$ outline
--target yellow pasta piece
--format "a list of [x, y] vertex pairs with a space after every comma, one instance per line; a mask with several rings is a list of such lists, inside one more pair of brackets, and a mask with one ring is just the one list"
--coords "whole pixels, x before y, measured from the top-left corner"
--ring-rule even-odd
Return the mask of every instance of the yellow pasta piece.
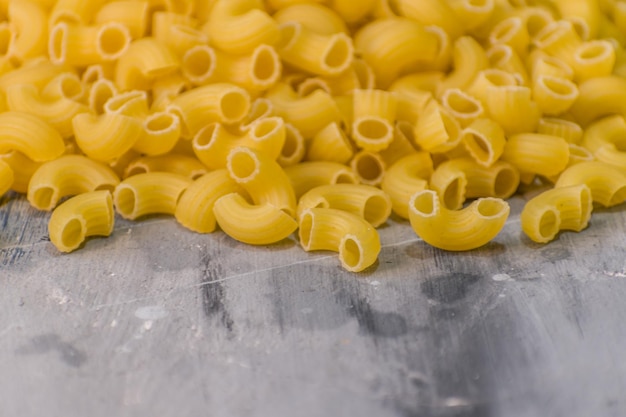
[[322, 185], [335, 184], [356, 184], [359, 182], [355, 174], [350, 168], [343, 164], [329, 161], [308, 161], [293, 166], [285, 167], [284, 171], [287, 175], [292, 186], [297, 200], [305, 193], [311, 189]]
[[339, 252], [339, 259], [343, 268], [352, 272], [361, 272], [375, 263], [381, 250], [380, 239], [374, 227], [362, 218], [354, 214], [340, 210], [329, 208], [312, 208], [304, 211], [300, 217], [299, 226], [299, 237], [301, 245], [305, 251], [322, 250], [328, 250]]
[[467, 89], [467, 93], [481, 102], [485, 108], [488, 98], [488, 92], [491, 87], [496, 87], [517, 86], [519, 85], [518, 81], [514, 75], [510, 73], [500, 69], [489, 68], [478, 72], [474, 79]]
[[148, 28], [150, 10], [148, 1], [118, 0], [102, 5], [98, 10], [93, 20], [97, 24], [113, 22], [118, 22], [127, 27], [133, 40], [145, 36]]
[[2, 159], [0, 159], [0, 197], [10, 190], [13, 185], [15, 178], [14, 172], [9, 164]]
[[10, 189], [18, 193], [27, 193], [30, 180], [33, 174], [42, 163], [43, 162], [35, 162], [20, 152], [16, 151], [12, 151], [12, 152], [0, 154], [0, 161], [2, 161], [12, 170], [12, 182], [10, 186]]
[[582, 143], [594, 156], [597, 160], [608, 163], [624, 170], [626, 166], [626, 122], [623, 116], [619, 115], [613, 115], [601, 119], [593, 123], [585, 130]]
[[461, 127], [454, 117], [436, 101], [432, 99], [424, 108], [423, 112], [418, 119], [414, 133], [416, 142], [419, 147], [433, 153], [440, 153], [448, 151], [454, 148], [460, 143], [461, 137]]
[[354, 149], [349, 139], [341, 128], [337, 122], [332, 122], [316, 134], [309, 143], [307, 150], [307, 160], [314, 161], [329, 161], [347, 164], [354, 154]]
[[250, 196], [254, 204], [261, 206], [269, 204], [294, 217], [296, 213], [296, 197], [290, 179], [283, 169], [275, 160], [260, 152], [249, 148], [240, 146], [232, 149], [228, 155], [226, 167], [230, 175]]
[[485, 51], [481, 45], [473, 38], [469, 36], [464, 36], [459, 38], [454, 42], [453, 53], [453, 70], [439, 86], [438, 95], [451, 88], [456, 88], [465, 89], [470, 86], [480, 71], [486, 70], [489, 66], [489, 61]]
[[191, 137], [209, 123], [216, 122], [231, 124], [239, 122], [248, 114], [250, 107], [250, 96], [248, 92], [240, 87], [226, 83], [216, 83], [193, 89], [178, 96], [173, 100], [170, 111], [175, 111], [180, 117], [183, 122], [183, 135]]
[[415, 141], [413, 134], [413, 127], [410, 123], [403, 121], [398, 121], [395, 126], [393, 132], [393, 139], [387, 148], [379, 152], [379, 154], [387, 167], [393, 164], [398, 160], [407, 155], [414, 153], [416, 149], [414, 145]]
[[359, 90], [354, 90], [352, 137], [355, 143], [359, 148], [374, 152], [383, 150], [389, 146], [393, 139], [393, 128], [396, 117], [398, 101], [395, 94], [390, 92], [379, 90]]
[[448, 3], [437, 0], [397, 0], [397, 7], [401, 14], [425, 25], [437, 25], [444, 29], [454, 39], [461, 35], [463, 28], [463, 24], [455, 13], [453, 9]]
[[299, 219], [304, 211], [311, 208], [332, 208], [350, 212], [358, 215], [363, 218], [375, 228], [380, 226], [387, 220], [390, 215], [392, 210], [390, 197], [383, 191], [378, 188], [362, 184], [336, 184], [332, 185], [324, 185], [312, 189], [299, 198], [297, 210]]
[[112, 192], [120, 180], [111, 168], [102, 163], [94, 161], [82, 155], [65, 155], [54, 160], [43, 163], [34, 173], [29, 182], [27, 198], [31, 206], [39, 210], [49, 211], [53, 209], [63, 197], [99, 190], [107, 190]]
[[234, 134], [218, 123], [213, 123], [200, 130], [193, 140], [193, 151], [200, 161], [211, 169], [225, 168], [227, 164], [227, 158], [231, 150], [241, 146], [245, 146], [263, 153], [271, 159], [276, 160], [282, 151], [287, 135], [285, 124], [282, 118], [276, 117], [269, 117], [255, 121], [243, 135]]
[[570, 65], [567, 64], [562, 60], [549, 55], [537, 49], [530, 54], [532, 55], [528, 58], [532, 79], [534, 80], [540, 76], [550, 76], [570, 80], [574, 80], [574, 72]]
[[494, 45], [502, 44], [510, 46], [519, 56], [524, 57], [527, 55], [530, 42], [530, 37], [526, 25], [522, 18], [516, 16], [512, 16], [501, 21], [491, 31], [489, 38], [490, 43]]
[[300, 162], [304, 159], [306, 151], [306, 144], [303, 135], [292, 125], [286, 122], [285, 127], [285, 140], [280, 153], [276, 159], [280, 166], [285, 167], [292, 166]]
[[504, 44], [495, 44], [486, 51], [486, 55], [491, 67], [506, 71], [514, 76], [520, 85], [527, 85], [529, 77], [525, 64], [522, 59], [518, 54], [511, 46]]
[[103, 113], [106, 102], [113, 97], [117, 95], [117, 89], [114, 83], [107, 79], [99, 79], [92, 84], [89, 88], [88, 99], [88, 107], [93, 114], [99, 115]]
[[470, 158], [456, 158], [440, 163], [430, 177], [430, 187], [438, 193], [440, 200], [446, 208], [453, 210], [460, 209], [465, 201], [470, 198], [487, 197], [506, 199], [512, 196], [516, 191], [520, 182], [520, 175], [517, 169], [510, 164], [503, 161], [498, 161], [488, 167], [482, 166]]
[[166, 111], [164, 112], [156, 112], [147, 117], [143, 122], [143, 127], [144, 131], [142, 136], [133, 144], [133, 149], [147, 155], [161, 155], [170, 152], [174, 147], [178, 141], [181, 135], [181, 124], [178, 116]]
[[258, 204], [249, 204], [239, 193], [231, 193], [219, 198], [215, 201], [213, 211], [220, 228], [229, 236], [244, 243], [255, 245], [265, 245], [278, 242], [290, 236], [298, 227], [296, 220], [284, 211], [270, 203]]
[[360, 150], [355, 154], [350, 162], [350, 166], [354, 172], [359, 182], [363, 184], [378, 186], [382, 181], [384, 177], [386, 169], [386, 165], [382, 157], [379, 153], [366, 150]]
[[[248, 55], [234, 55], [223, 53], [217, 51], [215, 56], [216, 66], [212, 78], [218, 81], [229, 82], [240, 86], [251, 92], [255, 92], [267, 90], [279, 80], [282, 70], [282, 66], [280, 58], [273, 46], [262, 44], [254, 48]], [[185, 71], [187, 61], [183, 60], [183, 71]], [[184, 57], [189, 58], [189, 54]]]
[[28, 0], [10, 0], [8, 8], [8, 13], [12, 28], [16, 34], [15, 38], [12, 42], [10, 48], [11, 56], [23, 61], [26, 59], [37, 57], [43, 55], [47, 52], [47, 40], [48, 32], [47, 15], [45, 9], [35, 2]]
[[563, 18], [574, 20], [578, 19], [582, 21], [587, 27], [589, 37], [596, 37], [600, 29], [601, 13], [598, 0], [553, 0], [554, 4]]
[[495, 0], [449, 0], [449, 4], [454, 13], [462, 24], [466, 31], [470, 31], [479, 27], [486, 23], [493, 13], [495, 8]]
[[373, 10], [376, 4], [376, 0], [363, 0], [355, 3], [353, 0], [330, 0], [330, 7], [339, 14], [344, 21], [349, 24], [357, 23], [368, 16]]
[[397, 215], [405, 219], [409, 218], [409, 210], [408, 205], [410, 198], [414, 193], [424, 190], [428, 188], [428, 182], [433, 172], [433, 162], [430, 155], [426, 152], [416, 152], [400, 159], [388, 168], [381, 184], [382, 190], [390, 196], [393, 212]]
[[431, 190], [425, 190], [414, 193], [409, 203], [409, 220], [415, 233], [427, 243], [437, 248], [449, 251], [464, 251], [479, 248], [494, 239], [504, 226], [510, 211], [510, 207], [504, 200], [490, 197], [477, 199], [462, 210], [449, 210], [441, 205], [436, 192]]
[[[423, 25], [412, 20], [404, 18], [390, 18], [375, 21], [362, 26], [354, 38], [355, 50], [374, 71], [378, 88], [386, 88], [398, 77], [417, 70], [423, 65], [434, 62], [440, 56], [440, 39], [437, 34], [427, 30]], [[394, 65], [388, 65], [391, 61]]]
[[338, 107], [334, 100], [328, 93], [321, 90], [316, 90], [305, 97], [298, 97], [291, 87], [283, 83], [278, 83], [268, 91], [266, 96], [272, 104], [276, 116], [283, 117], [286, 122], [290, 123], [299, 130], [306, 139], [313, 137], [319, 130], [333, 122], [340, 122], [342, 117]]
[[15, 111], [0, 112], [0, 126], [2, 126], [0, 133], [0, 154], [12, 151], [19, 151], [35, 162], [41, 162], [54, 159], [62, 155], [65, 151], [65, 144], [60, 134], [50, 125], [39, 117], [27, 113]]
[[133, 220], [145, 215], [152, 214], [174, 214], [178, 200], [184, 191], [193, 181], [188, 178], [179, 174], [160, 172], [150, 172], [132, 176], [125, 179], [116, 187], [113, 196], [114, 201], [117, 212], [125, 219]]
[[155, 39], [168, 47], [180, 58], [190, 49], [199, 46], [207, 46], [209, 43], [209, 35], [205, 33], [201, 30], [187, 24], [176, 24], [162, 25], [154, 28], [152, 32]]
[[562, 60], [567, 64], [571, 64], [576, 50], [580, 45], [583, 42], [571, 21], [564, 20], [559, 20], [550, 23], [537, 34], [533, 39], [533, 43], [536, 47], [550, 55]]
[[616, 61], [616, 56], [615, 47], [609, 41], [603, 40], [596, 40], [586, 42], [577, 47], [574, 53], [571, 65], [575, 75], [576, 81], [580, 83], [586, 80], [598, 77], [610, 76], [614, 69]]
[[65, 22], [75, 24], [80, 24], [85, 25], [91, 22], [92, 18], [96, 15], [97, 11], [106, 3], [106, 0], [92, 0], [88, 1], [80, 0], [58, 0], [50, 12], [50, 28], [60, 22]]
[[322, 4], [314, 3], [298, 3], [278, 10], [273, 16], [274, 20], [280, 24], [291, 21], [297, 22], [305, 28], [321, 35], [330, 35], [338, 33], [348, 33], [348, 29], [346, 23], [335, 11]]
[[104, 103], [104, 112], [108, 114], [116, 114], [128, 116], [136, 118], [143, 119], [148, 116], [149, 111], [147, 93], [141, 90], [133, 90], [121, 93], [120, 93], [112, 97]]
[[258, 120], [268, 117], [274, 116], [274, 111], [273, 106], [270, 100], [266, 98], [262, 97], [254, 100], [251, 104], [248, 114], [241, 121], [239, 127], [241, 131], [246, 131], [252, 124]]
[[570, 112], [577, 122], [584, 127], [588, 125], [595, 120], [614, 113], [626, 116], [626, 79], [614, 75], [604, 77], [599, 77], [590, 79], [583, 82], [578, 85], [579, 91], [579, 98], [571, 107]]
[[549, 115], [553, 116], [561, 114], [567, 111], [572, 105], [578, 97], [579, 92], [575, 83], [563, 78], [540, 75], [533, 81], [533, 98], [539, 109], [545, 115]]
[[121, 156], [131, 149], [136, 142], [143, 136], [144, 132], [141, 120], [133, 117], [115, 113], [106, 113], [99, 116], [88, 113], [80, 113], [72, 119], [76, 142], [80, 149], [88, 156], [93, 159], [104, 162], [109, 162]]
[[303, 3], [322, 3], [326, 0], [267, 0], [267, 4], [269, 5], [271, 9], [275, 10], [279, 10], [288, 7], [298, 4]]
[[113, 61], [123, 56], [129, 48], [131, 37], [129, 30], [122, 24], [114, 22], [91, 26], [80, 26], [61, 22], [52, 27], [50, 32], [48, 48], [50, 59], [54, 64], [65, 64], [79, 66], [84, 66], [109, 61]]
[[563, 171], [567, 165], [569, 158], [569, 145], [563, 138], [555, 136], [532, 133], [524, 133], [515, 135], [509, 137], [504, 149], [502, 156], [502, 160], [510, 163], [519, 169], [520, 173], [529, 173], [541, 175], [548, 177], [557, 175]]
[[133, 41], [118, 60], [115, 72], [115, 82], [118, 88], [122, 91], [137, 89], [147, 90], [150, 86], [154, 79], [170, 74], [177, 70], [180, 65], [179, 59], [170, 48], [154, 39], [147, 37]]
[[175, 211], [175, 217], [178, 222], [185, 227], [197, 233], [210, 233], [214, 231], [216, 227], [216, 220], [213, 210], [214, 204], [219, 198], [228, 194], [235, 193], [245, 194], [245, 192], [230, 176], [226, 169], [220, 169], [206, 173], [190, 184], [180, 198]]
[[490, 166], [496, 162], [502, 154], [506, 141], [504, 130], [497, 123], [490, 119], [485, 118], [481, 118], [476, 120], [463, 130], [462, 137], [462, 141], [468, 151], [472, 157], [477, 163], [486, 167]]
[[535, 130], [540, 118], [540, 111], [537, 105], [532, 98], [532, 92], [530, 88], [525, 86], [499, 86], [488, 88], [487, 92], [486, 103], [487, 115], [501, 126], [507, 135], [536, 131]]
[[542, 117], [539, 121], [537, 128], [537, 133], [563, 137], [569, 144], [580, 144], [583, 137], [583, 129], [576, 123], [565, 119], [546, 117]]
[[315, 74], [332, 76], [341, 74], [351, 66], [354, 58], [354, 48], [351, 37], [341, 32], [330, 35], [324, 35], [311, 31], [297, 22], [290, 21], [280, 25], [280, 40], [276, 46], [278, 53], [284, 62], [298, 69]]
[[520, 215], [522, 231], [532, 240], [539, 243], [546, 243], [554, 239], [560, 230], [570, 230], [578, 232], [587, 227], [592, 211], [592, 205], [593, 201], [589, 187], [583, 184], [550, 189], [534, 197], [526, 203]]
[[414, 125], [423, 111], [427, 103], [432, 100], [433, 96], [432, 92], [418, 87], [414, 87], [410, 85], [412, 76], [406, 76], [396, 80], [388, 90], [395, 93], [397, 102], [396, 115], [397, 121], [403, 121]]
[[167, 172], [181, 175], [193, 180], [207, 173], [208, 169], [195, 157], [179, 153], [171, 153], [166, 155], [150, 156], [142, 156], [132, 160], [126, 166], [124, 174], [124, 178], [142, 173], [155, 172]]
[[277, 23], [265, 12], [262, 0], [217, 0], [213, 6], [207, 23], [211, 42], [217, 47], [225, 52], [242, 54], [251, 52], [257, 45], [262, 44], [272, 45], [278, 41], [280, 34]]
[[467, 93], [457, 88], [452, 88], [443, 92], [441, 99], [442, 106], [464, 127], [471, 123], [475, 120], [484, 115], [484, 110], [481, 102]]
[[597, 203], [605, 207], [611, 207], [623, 203], [626, 199], [626, 172], [606, 163], [595, 161], [589, 161], [576, 164], [568, 168], [562, 172], [555, 184], [555, 188], [584, 184], [590, 189], [592, 200]]
[[114, 213], [111, 192], [104, 190], [85, 193], [75, 196], [61, 204], [53, 211], [48, 224], [49, 239], [60, 252], [71, 252], [79, 248], [86, 238], [92, 236], [108, 236], [112, 233], [114, 225]]

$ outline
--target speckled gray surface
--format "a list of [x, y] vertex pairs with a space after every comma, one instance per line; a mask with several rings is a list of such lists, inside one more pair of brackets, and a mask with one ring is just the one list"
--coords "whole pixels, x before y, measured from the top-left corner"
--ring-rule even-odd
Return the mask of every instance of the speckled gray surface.
[[621, 208], [594, 213], [589, 228], [581, 234], [565, 233], [547, 246], [535, 245], [521, 234], [519, 224], [520, 200], [513, 200], [510, 221], [495, 241], [470, 253], [448, 253], [431, 248], [419, 240], [405, 222], [390, 221], [380, 230], [383, 247], [377, 266], [360, 275], [343, 272], [334, 253], [303, 253], [293, 239], [271, 247], [249, 248], [219, 233], [203, 236], [188, 232], [166, 216], [133, 223], [118, 220], [111, 238], [89, 240], [83, 249], [69, 255], [58, 254], [47, 239], [46, 214], [33, 211], [22, 198], [6, 196], [0, 202], [0, 416], [49, 417], [202, 416], [445, 416], [622, 416], [626, 407], [626, 211]]

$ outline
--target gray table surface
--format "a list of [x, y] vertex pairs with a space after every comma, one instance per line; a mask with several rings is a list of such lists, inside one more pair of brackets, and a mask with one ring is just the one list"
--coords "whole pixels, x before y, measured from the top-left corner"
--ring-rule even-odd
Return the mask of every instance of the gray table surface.
[[511, 217], [498, 239], [476, 251], [452, 254], [431, 248], [415, 236], [407, 222], [391, 220], [380, 230], [383, 247], [377, 265], [363, 275], [344, 272], [333, 252], [304, 253], [293, 239], [274, 246], [254, 248], [237, 243], [220, 232], [202, 236], [188, 231], [167, 217], [155, 217], [131, 224], [118, 218], [113, 236], [89, 240], [83, 249], [69, 255], [58, 253], [47, 238], [47, 214], [32, 210], [23, 199], [10, 194], [0, 199], [0, 416], [96, 417], [131, 416], [426, 416], [626, 416], [626, 212], [624, 207], [594, 212], [589, 228], [582, 233], [565, 233], [548, 245], [534, 244], [521, 234], [519, 221], [522, 199], [513, 199]]

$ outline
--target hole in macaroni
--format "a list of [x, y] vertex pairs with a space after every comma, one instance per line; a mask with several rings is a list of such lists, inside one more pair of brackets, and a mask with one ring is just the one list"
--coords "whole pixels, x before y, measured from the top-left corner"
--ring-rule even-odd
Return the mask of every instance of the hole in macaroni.
[[492, 198], [482, 198], [478, 200], [477, 209], [478, 213], [482, 216], [488, 218], [496, 217], [501, 215], [506, 209], [507, 205], [504, 201]]
[[339, 250], [339, 255], [344, 264], [350, 268], [356, 268], [360, 264], [362, 256], [362, 251], [361, 247], [360, 242], [357, 241], [355, 237], [350, 236], [346, 236], [342, 241]]
[[398, 133], [401, 135], [412, 144], [416, 143], [415, 140], [415, 131], [412, 123], [407, 121], [401, 120], [396, 123], [397, 134]]
[[247, 148], [237, 148], [229, 154], [227, 161], [227, 167], [234, 180], [238, 182], [247, 182], [255, 178], [258, 174], [260, 170], [260, 162], [256, 156]]
[[104, 109], [106, 102], [110, 99], [115, 95], [115, 91], [114, 87], [110, 81], [106, 80], [100, 80], [93, 84], [89, 93], [89, 100], [90, 108], [98, 115], [104, 113]]
[[612, 48], [611, 44], [605, 41], [593, 41], [581, 45], [575, 53], [575, 58], [580, 61], [600, 61], [609, 57], [614, 53], [613, 46]]
[[538, 233], [547, 241], [552, 240], [559, 230], [560, 221], [558, 216], [558, 212], [553, 209], [547, 209], [541, 216], [538, 223]]
[[458, 115], [462, 116], [477, 116], [482, 110], [482, 106], [477, 100], [458, 89], [448, 89], [443, 97], [443, 103], [451, 110]]
[[83, 227], [83, 223], [80, 219], [72, 218], [65, 225], [62, 232], [61, 237], [62, 244], [68, 249], [74, 249], [78, 247], [84, 241], [85, 235], [85, 231]]
[[221, 126], [217, 123], [212, 123], [199, 130], [193, 139], [193, 148], [199, 149], [203, 149], [210, 146], [216, 137]]
[[53, 27], [49, 36], [49, 49], [50, 59], [53, 63], [58, 64], [65, 62], [67, 43], [67, 24], [63, 23], [59, 23]]
[[436, 193], [432, 191], [423, 191], [413, 195], [410, 201], [411, 206], [417, 213], [427, 217], [433, 216], [437, 214], [438, 210], [438, 203]]
[[84, 92], [83, 85], [80, 80], [74, 77], [70, 76], [65, 76], [61, 79], [60, 88], [61, 92], [64, 97], [75, 100], [81, 98]]
[[102, 184], [95, 187], [94, 191], [107, 191], [112, 194], [114, 192], [115, 188], [115, 186], [110, 184]]
[[58, 194], [56, 189], [49, 187], [44, 186], [36, 189], [33, 194], [33, 202], [38, 209], [47, 210], [51, 210], [56, 204], [58, 198]]
[[359, 182], [357, 177], [351, 172], [345, 171], [347, 172], [341, 172], [337, 173], [333, 179], [332, 178], [331, 184], [356, 184]]
[[482, 161], [487, 161], [491, 158], [492, 154], [492, 148], [490, 143], [481, 135], [471, 132], [467, 132], [465, 138], [465, 142], [468, 147], [470, 151], [477, 160]]
[[299, 23], [293, 22], [287, 22], [279, 26], [280, 34], [279, 40], [276, 45], [277, 50], [283, 49], [287, 49], [294, 43], [296, 38], [301, 32], [301, 27]]
[[213, 75], [216, 67], [216, 58], [214, 50], [206, 46], [202, 45], [191, 48], [187, 51], [183, 57], [182, 68], [183, 73], [194, 82], [199, 82], [207, 79]]
[[111, 23], [104, 26], [101, 30], [98, 37], [98, 48], [103, 58], [110, 60], [118, 58], [124, 53], [130, 44], [131, 39], [129, 31], [124, 25], [117, 23]]
[[355, 172], [360, 176], [362, 181], [368, 184], [376, 184], [381, 181], [384, 171], [382, 160], [375, 154], [365, 152], [361, 152], [355, 159], [356, 162], [355, 167]]
[[508, 45], [504, 44], [497, 44], [492, 47], [487, 54], [490, 65], [496, 67], [501, 66], [505, 66], [507, 62], [511, 59], [513, 52], [512, 48]]
[[136, 193], [134, 189], [128, 187], [122, 186], [117, 186], [115, 193], [115, 205], [119, 213], [124, 217], [129, 218], [133, 218], [136, 210]]
[[148, 166], [136, 164], [135, 165], [129, 166], [126, 171], [125, 176], [126, 178], [129, 177], [140, 174], [149, 172]]
[[444, 206], [449, 209], [456, 209], [462, 206], [464, 200], [465, 188], [461, 177], [457, 177], [452, 180], [447, 186], [444, 191], [442, 197]]
[[569, 97], [577, 94], [576, 86], [569, 81], [554, 77], [540, 76], [538, 81], [551, 93], [557, 96], [565, 97]]
[[515, 77], [511, 74], [507, 72], [495, 69], [490, 70], [486, 70], [482, 72], [482, 74], [488, 82], [495, 86], [512, 86], [517, 84]]
[[588, 39], [590, 31], [587, 22], [582, 18], [573, 16], [569, 16], [567, 19], [571, 24], [573, 29], [580, 39], [584, 41]]
[[363, 214], [364, 219], [371, 224], [376, 226], [382, 224], [388, 212], [389, 203], [386, 199], [380, 196], [372, 196], [367, 199], [364, 205]]
[[310, 246], [311, 235], [313, 227], [313, 222], [314, 220], [312, 211], [307, 210], [303, 212], [300, 218], [299, 231], [300, 243], [306, 251]]
[[445, 130], [448, 136], [448, 139], [446, 143], [451, 145], [460, 140], [460, 127], [457, 121], [450, 115], [446, 112], [441, 112], [441, 118], [443, 122]]
[[298, 140], [298, 137], [294, 135], [288, 129], [286, 132], [285, 141], [281, 150], [281, 156], [288, 158], [294, 156], [300, 149], [302, 145], [302, 141]]
[[591, 151], [585, 147], [577, 145], [570, 143], [569, 146], [570, 153], [569, 156], [571, 162], [576, 161], [576, 162], [591, 161], [595, 159]]
[[145, 127], [147, 131], [154, 132], [162, 132], [167, 131], [175, 127], [176, 122], [178, 119], [174, 115], [167, 113], [160, 113], [153, 116], [146, 120]]
[[306, 97], [318, 90], [321, 90], [329, 94], [332, 94], [327, 82], [319, 78], [308, 78], [298, 85], [297, 90], [299, 97]]
[[266, 99], [262, 98], [256, 100], [253, 104], [251, 109], [242, 122], [241, 130], [244, 130], [254, 122], [256, 121], [270, 116], [272, 111], [272, 105], [270, 101]]
[[356, 126], [356, 134], [366, 141], [383, 141], [389, 139], [392, 134], [392, 127], [389, 122], [381, 119], [366, 118], [355, 122]]
[[262, 119], [255, 123], [254, 127], [252, 130], [252, 136], [255, 138], [263, 138], [269, 135], [274, 133], [284, 125], [279, 118], [272, 117], [270, 118]]
[[263, 86], [276, 82], [280, 75], [280, 63], [279, 58], [275, 51], [270, 47], [266, 45], [263, 45], [255, 50], [252, 60], [253, 60], [253, 69], [252, 73], [254, 81], [262, 83]]
[[506, 43], [515, 37], [521, 30], [523, 25], [522, 20], [518, 17], [511, 17], [502, 21], [498, 24], [494, 28], [491, 33], [490, 37], [490, 41], [494, 44]]
[[332, 70], [333, 73], [343, 71], [350, 64], [352, 57], [352, 47], [349, 39], [344, 33], [335, 35], [332, 43], [325, 55], [323, 61], [324, 66], [327, 67], [327, 70]]
[[220, 109], [225, 122], [228, 122], [240, 120], [248, 113], [248, 97], [241, 91], [234, 91], [229, 91], [222, 96], [220, 100]]
[[551, 14], [547, 10], [540, 8], [527, 8], [526, 11], [525, 23], [526, 29], [532, 39], [533, 38], [546, 27], [549, 23], [553, 21]]
[[372, 69], [365, 61], [357, 59], [353, 61], [352, 67], [355, 75], [357, 79], [359, 87], [362, 89], [373, 89], [375, 84], [375, 77], [374, 73]]
[[511, 196], [516, 190], [519, 184], [519, 177], [516, 172], [512, 169], [508, 168], [504, 168], [497, 173], [494, 182], [494, 196], [501, 198], [507, 198]]

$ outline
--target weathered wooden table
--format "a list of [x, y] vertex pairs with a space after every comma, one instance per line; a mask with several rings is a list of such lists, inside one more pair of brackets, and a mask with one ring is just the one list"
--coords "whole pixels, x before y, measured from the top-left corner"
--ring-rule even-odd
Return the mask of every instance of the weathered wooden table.
[[519, 221], [522, 199], [512, 200], [512, 214], [502, 234], [485, 248], [467, 253], [446, 253], [422, 243], [405, 222], [390, 221], [380, 230], [383, 247], [377, 266], [365, 274], [344, 273], [334, 253], [304, 253], [294, 240], [276, 246], [252, 248], [238, 243], [220, 233], [199, 236], [184, 229], [168, 217], [156, 217], [132, 224], [118, 219], [111, 238], [90, 240], [83, 249], [68, 255], [58, 253], [47, 239], [47, 214], [30, 209], [24, 199], [6, 196], [0, 200], [0, 416], [101, 417], [148, 416], [363, 416], [623, 416], [626, 411], [626, 212], [624, 207], [594, 213], [589, 228], [581, 234], [565, 233], [547, 246], [536, 245], [521, 234]]

